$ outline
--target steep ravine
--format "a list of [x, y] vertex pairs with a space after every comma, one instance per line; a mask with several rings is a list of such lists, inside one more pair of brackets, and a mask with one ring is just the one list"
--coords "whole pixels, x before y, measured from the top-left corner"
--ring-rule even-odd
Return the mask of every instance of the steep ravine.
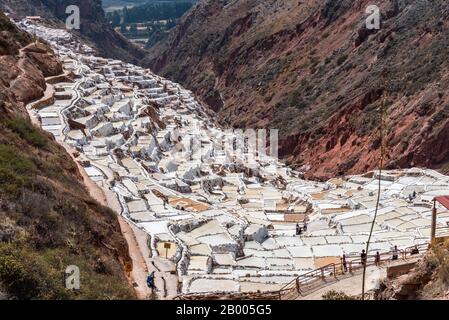
[[382, 27], [377, 31], [367, 30], [365, 24], [365, 8], [373, 2], [366, 0], [309, 0], [305, 1], [273, 0], [260, 1], [252, 0], [201, 0], [182, 20], [167, 39], [154, 46], [145, 61], [155, 72], [179, 82], [195, 92], [215, 110], [220, 123], [236, 127], [279, 128], [281, 141], [280, 155], [295, 167], [308, 169], [307, 177], [323, 179], [342, 174], [362, 173], [378, 166], [380, 144], [378, 139], [379, 111], [381, 104], [385, 103], [386, 163], [388, 168], [419, 166], [447, 169], [449, 158], [449, 67], [447, 57], [447, 49], [449, 42], [449, 2], [441, 0], [434, 1], [392, 0], [380, 2]]
[[0, 0], [0, 9], [10, 13], [16, 18], [23, 18], [29, 15], [37, 15], [52, 22], [64, 23], [67, 17], [66, 10], [67, 6], [74, 5], [78, 6], [80, 10], [80, 30], [73, 31], [82, 37], [92, 45], [101, 56], [118, 59], [133, 63], [137, 63], [145, 57], [146, 52], [133, 44], [118, 33], [113, 30], [110, 24], [106, 21], [101, 4], [101, 0], [35, 0], [31, 1], [27, 0]]
[[[62, 72], [61, 64], [47, 45], [33, 40], [29, 35], [19, 30], [0, 11], [0, 200], [0, 292], [6, 293], [8, 298], [29, 299], [121, 299], [134, 298], [134, 293], [125, 275], [124, 265], [130, 263], [127, 244], [121, 233], [116, 214], [92, 199], [83, 184], [81, 175], [76, 165], [62, 147], [58, 145], [50, 135], [32, 125], [25, 108], [27, 103], [42, 96], [46, 86], [44, 77], [56, 75]], [[73, 292], [65, 289], [62, 274], [68, 265], [78, 265], [81, 273], [81, 291]]]

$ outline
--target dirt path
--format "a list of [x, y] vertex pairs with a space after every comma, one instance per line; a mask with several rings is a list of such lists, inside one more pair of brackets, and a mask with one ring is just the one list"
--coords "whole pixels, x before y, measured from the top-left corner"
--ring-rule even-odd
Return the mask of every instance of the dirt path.
[[[146, 299], [150, 297], [151, 291], [146, 284], [146, 277], [150, 272], [155, 271], [155, 284], [158, 289], [157, 295], [159, 299], [173, 299], [177, 294], [178, 277], [175, 272], [173, 275], [171, 272], [176, 267], [174, 263], [163, 258], [157, 257], [151, 257], [151, 253], [148, 247], [148, 236], [145, 232], [126, 220], [118, 214], [118, 218], [122, 233], [128, 244], [130, 256], [133, 262], [133, 269], [131, 273], [131, 279], [137, 295], [139, 299]], [[122, 210], [119, 202], [115, 195], [112, 191], [102, 189], [87, 177], [86, 184], [93, 197], [97, 199], [103, 199], [103, 204], [108, 206], [118, 213]], [[86, 175], [83, 169], [81, 168], [84, 177]]]
[[[360, 273], [348, 278], [343, 279], [321, 288], [313, 292], [308, 295], [303, 297], [299, 297], [298, 300], [321, 300], [323, 295], [328, 292], [332, 290], [339, 292], [343, 292], [348, 295], [356, 295], [361, 293], [362, 281], [362, 273]], [[367, 267], [366, 282], [366, 291], [369, 291], [375, 289], [377, 285], [379, 280], [386, 277], [386, 267], [381, 267], [371, 266]]]
[[91, 180], [82, 167], [73, 156], [75, 149], [66, 143], [62, 143], [65, 148], [69, 153], [77, 164], [79, 170], [83, 177], [84, 183], [92, 197], [102, 204], [109, 207], [116, 212], [122, 233], [128, 244], [129, 254], [133, 263], [133, 269], [131, 272], [129, 280], [135, 290], [136, 294], [139, 299], [147, 299], [151, 297], [151, 292], [146, 283], [146, 277], [150, 272], [155, 271], [155, 284], [158, 289], [157, 295], [159, 299], [173, 299], [178, 293], [178, 278], [176, 272], [176, 265], [172, 262], [164, 258], [158, 257], [152, 257], [148, 244], [148, 236], [145, 232], [123, 218], [120, 214], [122, 210], [121, 205], [114, 192], [108, 189], [100, 188], [96, 183]]
[[159, 293], [160, 298], [168, 299], [172, 299], [178, 294], [177, 290], [178, 284], [178, 277], [176, 273], [176, 265], [171, 261], [161, 257], [152, 257], [149, 249], [147, 243], [147, 235], [145, 232], [133, 225], [131, 225], [137, 242], [138, 247], [140, 248], [146, 263], [149, 267], [150, 272], [152, 271], [156, 271], [156, 280], [155, 278], [156, 285], [159, 290], [158, 295]]
[[92, 197], [102, 204], [109, 207], [116, 212], [122, 233], [128, 244], [129, 249], [129, 253], [133, 263], [133, 269], [131, 272], [129, 280], [135, 290], [136, 294], [139, 299], [147, 299], [151, 297], [151, 292], [146, 283], [146, 277], [150, 272], [155, 271], [155, 283], [158, 290], [157, 294], [159, 299], [171, 299], [177, 295], [178, 278], [176, 273], [170, 274], [176, 267], [174, 263], [163, 258], [157, 257], [152, 257], [148, 245], [148, 237], [145, 232], [123, 218], [120, 214], [122, 210], [120, 203], [114, 193], [108, 189], [101, 188], [89, 178], [85, 171], [72, 155], [76, 151], [69, 145], [62, 143], [73, 159], [76, 163], [83, 177], [84, 183]]
[[85, 171], [73, 156], [74, 149], [70, 146], [66, 144], [63, 144], [67, 151], [69, 152], [73, 159], [77, 164], [79, 170], [83, 177], [84, 183], [92, 197], [100, 203], [109, 207], [117, 213], [118, 221], [123, 235], [128, 244], [129, 254], [133, 264], [133, 268], [131, 272], [129, 280], [135, 291], [138, 299], [147, 299], [151, 292], [146, 283], [146, 279], [149, 269], [142, 254], [141, 249], [135, 239], [133, 230], [120, 214], [121, 210], [120, 205], [112, 191], [106, 192], [88, 177]]
[[[307, 295], [298, 297], [297, 300], [322, 300], [322, 295], [332, 290], [339, 292], [343, 292], [348, 295], [356, 295], [361, 294], [363, 274], [361, 270], [356, 270], [357, 273], [352, 276], [335, 281], [314, 291]], [[367, 266], [366, 273], [366, 277], [365, 286], [366, 292], [373, 290], [378, 286], [380, 280], [386, 278], [387, 274], [387, 268], [390, 266], [400, 265], [406, 263], [408, 263], [419, 260], [419, 256], [405, 260], [401, 260], [388, 262], [378, 267], [373, 265], [371, 266]]]
[[[158, 299], [172, 299], [177, 295], [178, 279], [176, 272], [176, 265], [172, 262], [166, 259], [159, 257], [152, 257], [148, 245], [148, 236], [144, 231], [140, 229], [120, 215], [122, 211], [121, 205], [114, 192], [105, 187], [101, 187], [92, 180], [78, 162], [80, 160], [88, 160], [81, 155], [77, 158], [73, 155], [77, 152], [73, 147], [63, 141], [62, 125], [61, 130], [61, 139], [57, 140], [65, 149], [76, 163], [83, 178], [83, 182], [92, 197], [102, 204], [109, 207], [116, 212], [121, 230], [124, 237], [127, 242], [129, 250], [129, 254], [133, 264], [133, 268], [128, 278], [128, 280], [133, 287], [139, 299], [147, 299], [151, 297], [151, 292], [146, 283], [147, 276], [150, 272], [155, 271], [155, 284], [158, 289], [157, 293]], [[33, 124], [40, 126], [37, 116], [34, 112], [29, 112], [30, 117]], [[44, 97], [28, 105], [29, 107], [46, 98], [44, 93]], [[64, 118], [60, 113], [61, 123], [64, 123]], [[48, 83], [46, 92], [50, 93]], [[76, 93], [76, 83], [73, 89]], [[76, 98], [71, 101], [72, 105]]]

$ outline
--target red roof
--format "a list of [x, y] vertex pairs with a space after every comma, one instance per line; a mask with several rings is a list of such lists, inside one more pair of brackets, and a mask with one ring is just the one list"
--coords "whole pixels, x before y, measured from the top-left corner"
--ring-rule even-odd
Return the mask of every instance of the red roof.
[[449, 210], [449, 196], [437, 196], [439, 197], [435, 197], [435, 200], [441, 204], [442, 205]]

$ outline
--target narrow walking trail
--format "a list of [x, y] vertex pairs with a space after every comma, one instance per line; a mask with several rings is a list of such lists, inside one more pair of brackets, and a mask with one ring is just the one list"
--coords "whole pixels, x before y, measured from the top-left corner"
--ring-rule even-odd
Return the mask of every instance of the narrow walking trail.
[[[122, 209], [120, 203], [112, 191], [102, 189], [90, 179], [82, 167], [77, 163], [80, 171], [83, 176], [84, 183], [92, 197], [104, 205], [108, 206], [116, 212], [122, 233], [128, 244], [130, 257], [133, 263], [133, 268], [130, 275], [130, 281], [134, 288], [139, 299], [147, 299], [151, 297], [151, 292], [146, 283], [147, 275], [153, 271], [156, 271], [155, 283], [158, 290], [157, 294], [159, 299], [163, 299], [172, 298], [177, 295], [177, 290], [178, 276], [169, 273], [175, 268], [174, 263], [160, 257], [154, 258], [150, 258], [150, 251], [147, 244], [147, 234], [128, 221], [120, 215]], [[73, 156], [74, 149], [70, 146], [64, 143], [67, 151]]]

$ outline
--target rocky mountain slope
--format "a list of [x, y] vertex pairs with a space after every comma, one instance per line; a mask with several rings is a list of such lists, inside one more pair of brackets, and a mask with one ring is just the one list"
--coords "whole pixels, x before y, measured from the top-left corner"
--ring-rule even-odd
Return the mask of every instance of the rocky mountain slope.
[[218, 114], [219, 122], [237, 127], [263, 128], [276, 128], [280, 130], [281, 146], [280, 155], [296, 167], [311, 168], [305, 176], [317, 178], [327, 178], [335, 175], [364, 172], [378, 166], [380, 144], [378, 131], [380, 103], [385, 103], [386, 161], [388, 168], [415, 166], [446, 168], [449, 161], [449, 112], [447, 48], [449, 44], [449, 2], [441, 0], [389, 0], [381, 2], [381, 30], [367, 30], [365, 8], [373, 2], [366, 0], [201, 0], [184, 18], [167, 39], [153, 47], [145, 61], [154, 71], [181, 83], [202, 97]]
[[415, 267], [408, 273], [393, 279], [387, 279], [382, 282], [379, 289], [375, 292], [375, 299], [380, 300], [408, 300], [413, 299], [430, 300], [428, 299], [449, 300], [449, 264], [447, 258], [449, 254], [449, 242], [433, 245], [431, 249], [422, 259], [418, 261]]
[[47, 19], [64, 22], [68, 15], [65, 12], [68, 5], [77, 5], [80, 9], [80, 21], [81, 19], [79, 34], [91, 43], [97, 50], [99, 55], [110, 58], [118, 59], [133, 63], [138, 63], [145, 55], [145, 51], [134, 45], [121, 35], [115, 32], [105, 18], [104, 12], [101, 5], [101, 0], [28, 0], [0, 0], [0, 9], [11, 13], [17, 18], [22, 18], [28, 15], [38, 15]]
[[[27, 103], [42, 96], [45, 90], [45, 77], [62, 73], [62, 66], [50, 48], [44, 43], [34, 42], [31, 36], [19, 30], [0, 11], [0, 292], [6, 293], [9, 298], [30, 299], [88, 299], [133, 298], [134, 294], [124, 274], [124, 265], [130, 262], [127, 244], [121, 234], [116, 215], [111, 210], [100, 205], [90, 197], [82, 182], [82, 177], [76, 165], [62, 147], [57, 144], [51, 136], [32, 124], [24, 107]], [[64, 289], [63, 272], [68, 265], [78, 265], [81, 273], [81, 292], [72, 292]]]

